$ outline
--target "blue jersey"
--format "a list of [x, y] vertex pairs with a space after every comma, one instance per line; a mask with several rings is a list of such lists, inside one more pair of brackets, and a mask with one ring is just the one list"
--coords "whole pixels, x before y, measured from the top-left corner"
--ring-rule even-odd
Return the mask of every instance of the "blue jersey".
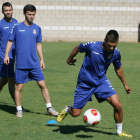
[[[9, 37], [11, 30], [16, 23], [17, 25], [17, 20], [13, 18], [12, 17], [12, 22], [8, 22], [4, 20], [6, 19], [1, 19], [0, 22], [0, 64], [1, 64], [5, 63], [3, 62], [5, 54], [6, 46], [9, 39]], [[14, 62], [15, 56], [15, 48], [14, 41], [11, 49], [9, 53], [9, 57], [14, 61], [11, 62]]]
[[18, 24], [13, 28], [13, 30], [10, 35], [9, 40], [14, 41], [15, 39], [16, 49], [16, 68], [23, 69], [31, 69], [35, 68], [40, 67], [39, 58], [37, 56], [36, 47], [36, 43], [38, 43], [42, 41], [41, 29], [38, 25], [34, 24], [34, 23], [30, 26], [25, 25], [24, 22], [22, 22]]
[[78, 48], [79, 52], [85, 52], [85, 55], [82, 66], [80, 70], [78, 78], [78, 82], [80, 82], [84, 85], [82, 86], [97, 86], [101, 84], [107, 79], [106, 74], [106, 72], [110, 64], [113, 63], [114, 67], [118, 67], [118, 69], [121, 65], [120, 59], [121, 59], [120, 53], [118, 49], [116, 47], [115, 50], [111, 53], [107, 52], [103, 50], [102, 46], [102, 42], [98, 41], [99, 42], [90, 42], [82, 44], [82, 43], [80, 44]]

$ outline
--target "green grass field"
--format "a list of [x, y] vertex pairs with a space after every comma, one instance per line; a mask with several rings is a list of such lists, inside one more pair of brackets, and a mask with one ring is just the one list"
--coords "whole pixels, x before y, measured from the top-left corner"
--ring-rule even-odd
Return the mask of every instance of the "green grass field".
[[[22, 91], [22, 104], [27, 112], [23, 114], [23, 118], [18, 118], [15, 116], [16, 110], [15, 106], [9, 94], [8, 89], [6, 85], [0, 95], [0, 140], [66, 140], [80, 140], [85, 139], [92, 140], [90, 139], [103, 140], [111, 140], [128, 139], [139, 140], [140, 138], [139, 133], [140, 127], [139, 123], [140, 109], [139, 105], [140, 93], [139, 94], [140, 88], [139, 84], [140, 82], [140, 64], [139, 60], [140, 48], [140, 44], [136, 43], [118, 43], [118, 49], [120, 50], [122, 58], [122, 66], [127, 84], [131, 87], [132, 91], [130, 95], [126, 94], [122, 84], [116, 75], [113, 66], [111, 65], [108, 70], [107, 75], [108, 78], [118, 94], [122, 103], [124, 112], [123, 129], [126, 132], [133, 135], [133, 138], [121, 138], [115, 135], [116, 131], [115, 127], [115, 123], [113, 117], [113, 108], [106, 102], [99, 104], [93, 95], [93, 102], [88, 102], [84, 108], [81, 115], [76, 118], [72, 118], [69, 114], [65, 120], [57, 125], [51, 126], [47, 126], [46, 122], [52, 119], [56, 120], [56, 118], [51, 116], [46, 116], [46, 109], [45, 102], [41, 94], [41, 92], [37, 84], [34, 81], [26, 83]], [[42, 42], [43, 50], [46, 67], [43, 71], [45, 77], [45, 81], [50, 93], [51, 101], [54, 108], [60, 112], [66, 105], [72, 105], [73, 99], [73, 95], [76, 85], [78, 73], [80, 69], [84, 56], [84, 54], [78, 54], [77, 59], [76, 66], [70, 66], [66, 64], [66, 60], [72, 50], [75, 46], [79, 45], [79, 42], [74, 42], [68, 43], [66, 42], [50, 43]], [[90, 127], [86, 125], [83, 121], [83, 112], [90, 108], [94, 108], [100, 111], [101, 116], [101, 120], [99, 124], [94, 127]]]

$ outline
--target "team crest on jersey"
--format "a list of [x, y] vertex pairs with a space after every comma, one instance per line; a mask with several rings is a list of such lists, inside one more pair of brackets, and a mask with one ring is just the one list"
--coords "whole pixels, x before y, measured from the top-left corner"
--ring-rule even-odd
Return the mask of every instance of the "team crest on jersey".
[[108, 59], [111, 59], [112, 58], [112, 54], [111, 53], [108, 57]]
[[33, 33], [34, 34], [36, 34], [36, 30], [34, 28]]

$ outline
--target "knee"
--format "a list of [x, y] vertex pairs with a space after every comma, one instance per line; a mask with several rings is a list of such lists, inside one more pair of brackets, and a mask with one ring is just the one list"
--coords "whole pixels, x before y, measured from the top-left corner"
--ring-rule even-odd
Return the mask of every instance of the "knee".
[[81, 111], [72, 111], [72, 116], [74, 117], [78, 117], [81, 113]]
[[22, 84], [17, 84], [15, 90], [20, 91], [21, 91], [24, 85]]
[[115, 110], [120, 111], [122, 110], [122, 104], [119, 102], [115, 107], [114, 106]]
[[37, 86], [39, 86], [41, 90], [47, 89], [45, 82], [41, 82], [37, 84], [39, 85]]
[[42, 92], [47, 90], [48, 91], [47, 87], [45, 86], [39, 86]]
[[81, 113], [74, 112], [72, 115], [74, 117], [78, 117]]

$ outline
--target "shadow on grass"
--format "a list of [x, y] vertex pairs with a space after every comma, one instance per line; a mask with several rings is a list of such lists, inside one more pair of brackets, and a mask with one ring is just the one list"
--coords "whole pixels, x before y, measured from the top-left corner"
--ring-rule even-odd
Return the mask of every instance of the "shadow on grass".
[[[82, 131], [87, 132], [100, 133], [108, 135], [117, 135], [114, 133], [108, 132], [97, 130], [95, 129], [98, 128], [108, 129], [112, 129], [114, 128], [110, 128], [96, 127], [98, 126], [94, 127], [86, 126], [82, 125], [45, 125], [51, 127], [55, 126], [56, 128], [56, 126], [59, 128], [57, 129], [52, 130], [55, 132], [59, 132], [60, 130], [60, 133], [65, 134], [71, 134], [76, 133]], [[90, 138], [94, 136], [84, 135], [76, 135], [76, 137], [86, 138]]]
[[5, 103], [0, 102], [0, 110], [2, 110], [11, 114], [15, 114], [16, 110], [16, 107], [11, 105], [8, 105]]
[[[16, 106], [14, 106], [12, 105], [14, 104], [10, 105], [6, 103], [0, 102], [0, 110], [2, 110], [11, 114], [16, 114], [17, 110], [16, 111]], [[34, 112], [24, 108], [25, 112], [31, 113], [40, 114], [47, 115], [42, 113], [36, 112]]]

